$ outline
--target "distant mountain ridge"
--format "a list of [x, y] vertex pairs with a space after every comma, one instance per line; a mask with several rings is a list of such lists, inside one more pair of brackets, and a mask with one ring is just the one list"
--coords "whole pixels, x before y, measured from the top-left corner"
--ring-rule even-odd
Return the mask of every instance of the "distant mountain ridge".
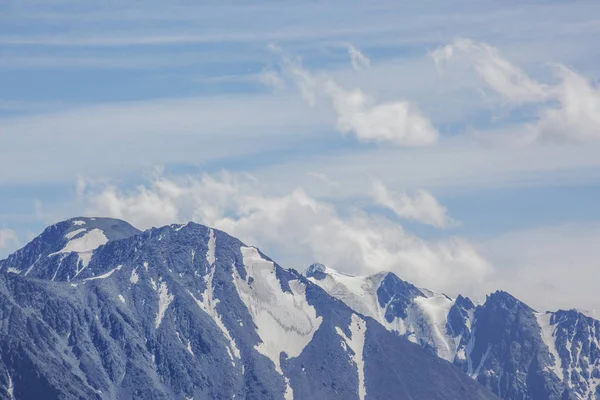
[[582, 399], [591, 400], [600, 398], [600, 322], [575, 310], [539, 313], [506, 292], [498, 291], [488, 296], [483, 304], [477, 305], [462, 295], [453, 300], [445, 295], [418, 288], [390, 273], [384, 272], [365, 277], [346, 275], [320, 264], [312, 264], [305, 273], [308, 279], [364, 315], [372, 317], [385, 327], [459, 367], [467, 374], [503, 399]]
[[456, 367], [385, 328], [374, 319], [358, 313], [296, 271], [283, 269], [254, 247], [250, 247], [223, 232], [193, 223], [156, 228], [141, 232], [122, 221], [96, 218], [75, 218], [54, 225], [0, 263], [0, 399], [269, 399], [384, 399], [397, 398], [443, 400], [492, 400], [498, 397]]

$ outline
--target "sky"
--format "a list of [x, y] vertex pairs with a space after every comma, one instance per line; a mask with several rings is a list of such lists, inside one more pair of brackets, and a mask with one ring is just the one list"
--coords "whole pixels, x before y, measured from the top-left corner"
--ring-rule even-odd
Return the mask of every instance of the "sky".
[[123, 218], [140, 229], [193, 221], [221, 229], [262, 250], [285, 267], [301, 270], [318, 261], [345, 273], [369, 275], [386, 269], [417, 285], [452, 295], [463, 293], [481, 302], [489, 292], [502, 288], [539, 310], [578, 308], [599, 316], [600, 242], [600, 53], [595, 51], [600, 30], [600, 4], [596, 1], [480, 1], [364, 2], [347, 1], [247, 2], [135, 1], [5, 0], [0, 5], [0, 258], [21, 247], [50, 224], [79, 215]]

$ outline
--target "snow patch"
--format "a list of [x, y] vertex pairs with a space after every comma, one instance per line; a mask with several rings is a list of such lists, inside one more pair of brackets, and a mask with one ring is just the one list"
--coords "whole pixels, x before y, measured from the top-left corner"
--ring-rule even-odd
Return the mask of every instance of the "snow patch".
[[188, 225], [186, 224], [178, 224], [180, 225], [175, 224], [177, 225], [172, 225], [172, 226], [176, 232], [181, 230], [182, 229], [186, 226]]
[[235, 365], [234, 358], [240, 359], [240, 352], [235, 341], [227, 328], [223, 322], [221, 315], [217, 311], [216, 307], [219, 301], [214, 295], [213, 289], [214, 285], [213, 283], [215, 271], [213, 266], [214, 260], [214, 250], [216, 245], [214, 235], [211, 228], [209, 239], [207, 258], [210, 265], [210, 269], [208, 274], [204, 276], [205, 289], [202, 295], [202, 300], [198, 299], [190, 292], [188, 292], [192, 297], [200, 308], [210, 316], [229, 342], [227, 350], [233, 365]]
[[24, 275], [26, 276], [30, 273], [33, 268], [41, 258], [41, 253], [37, 258], [35, 262], [31, 265], [29, 267], [26, 271]]
[[388, 273], [384, 272], [369, 276], [355, 276], [339, 272], [329, 267], [322, 266], [320, 271], [326, 274], [325, 278], [319, 280], [312, 277], [307, 278], [313, 283], [319, 286], [334, 297], [340, 300], [354, 310], [363, 315], [368, 316], [376, 320], [389, 330], [395, 332], [400, 335], [404, 335], [410, 340], [417, 343], [418, 341], [413, 332], [408, 332], [406, 324], [404, 320], [400, 318], [396, 318], [390, 322], [384, 317], [388, 306], [380, 307], [377, 292], [381, 283]]
[[452, 362], [456, 356], [460, 342], [460, 338], [454, 338], [446, 335], [446, 326], [448, 313], [454, 302], [446, 296], [424, 289], [419, 289], [425, 296], [416, 297], [406, 311], [408, 316], [404, 318], [396, 318], [390, 322], [385, 317], [388, 305], [380, 306], [377, 291], [388, 273], [384, 272], [369, 276], [354, 276], [342, 273], [328, 267], [321, 266], [321, 270], [325, 275], [324, 279], [308, 278], [311, 282], [316, 284], [360, 314], [371, 317], [377, 321], [389, 330], [406, 337], [410, 341], [421, 345], [426, 344], [433, 346], [436, 350], [438, 356], [448, 361]]
[[[317, 317], [316, 310], [307, 301], [305, 292], [306, 286], [298, 280], [290, 280], [289, 283], [292, 293], [284, 292], [276, 275], [276, 268], [273, 262], [263, 259], [255, 247], [241, 247], [243, 262], [248, 276], [253, 278], [252, 284], [241, 278], [235, 266], [233, 266], [234, 280], [237, 291], [252, 317], [261, 342], [255, 346], [256, 350], [270, 359], [274, 364], [276, 370], [279, 374], [283, 375], [280, 363], [280, 356], [283, 351], [291, 358], [299, 356], [307, 344], [311, 341], [314, 334], [322, 322], [322, 316]], [[287, 385], [286, 392], [286, 398], [293, 398], [292, 388]]]
[[121, 269], [122, 267], [122, 265], [120, 265], [115, 268], [109, 271], [104, 274], [97, 276], [83, 279], [82, 281], [84, 282], [101, 279], [105, 279], [109, 277], [115, 272]]
[[472, 377], [474, 372], [473, 369], [473, 360], [472, 353], [474, 349], [476, 340], [476, 328], [474, 328], [470, 337], [465, 347], [466, 356], [467, 362], [467, 375], [471, 376]]
[[155, 321], [155, 328], [158, 329], [164, 317], [166, 311], [168, 307], [174, 299], [174, 296], [168, 292], [168, 288], [166, 282], [161, 281], [158, 290], [159, 301], [158, 306], [158, 312]]
[[9, 399], [14, 400], [14, 385], [12, 379], [12, 378], [9, 373], [8, 376], [8, 385], [7, 390], [9, 397]]
[[86, 222], [81, 220], [75, 220], [77, 221], [73, 221], [73, 225], [78, 226], [86, 225]]
[[137, 268], [134, 268], [132, 271], [130, 278], [130, 283], [135, 284], [137, 284], [139, 280], [139, 276], [137, 273]]
[[284, 399], [287, 400], [294, 400], [294, 398], [293, 391], [291, 387], [289, 378], [288, 378], [284, 376], [284, 379], [286, 387], [284, 394]]
[[342, 273], [331, 268], [323, 266], [322, 271], [326, 274], [326, 278], [318, 280], [312, 277], [307, 278], [313, 283], [319, 286], [331, 295], [339, 299], [351, 308], [359, 313], [373, 318], [384, 324], [385, 320], [380, 309], [377, 298], [377, 290], [381, 282], [385, 277], [385, 273], [368, 276], [355, 276]]
[[21, 271], [13, 267], [9, 267], [6, 271], [8, 273], [20, 274]]
[[216, 241], [213, 230], [211, 229], [210, 228], [209, 233], [208, 250], [206, 256], [206, 258], [210, 266], [212, 266], [216, 260], [215, 255], [216, 245]]
[[[74, 252], [78, 254], [78, 264], [82, 263], [82, 268], [77, 271], [74, 278], [78, 276], [89, 264], [95, 250], [109, 241], [102, 230], [96, 228], [86, 232], [83, 236], [68, 241], [66, 245], [60, 251], [47, 255], [50, 257], [59, 254], [63, 254], [63, 255]], [[81, 229], [70, 233], [81, 233]]]
[[356, 366], [358, 374], [358, 392], [360, 400], [364, 400], [366, 395], [363, 352], [364, 348], [366, 331], [366, 322], [361, 318], [355, 314], [352, 314], [350, 326], [351, 337], [347, 337], [342, 329], [336, 326], [336, 331], [340, 337], [344, 340], [343, 345], [344, 349], [350, 348], [353, 354], [350, 357]]
[[[58, 253], [68, 253], [72, 252], [81, 253], [90, 252], [107, 243], [108, 241], [102, 230], [96, 228], [89, 231], [84, 235], [76, 239], [69, 240], [63, 249], [57, 252]], [[54, 253], [50, 255], [57, 254]]]
[[[481, 369], [488, 358], [491, 350], [491, 346], [489, 344], [485, 352], [482, 356], [478, 365], [476, 369], [472, 374], [471, 376], [473, 379], [477, 379], [480, 373]], [[472, 365], [470, 368], [472, 369]]]
[[542, 338], [548, 349], [550, 353], [554, 359], [553, 368], [548, 367], [548, 369], [552, 371], [562, 380], [564, 380], [564, 376], [562, 366], [562, 361], [558, 353], [556, 346], [555, 337], [556, 327], [553, 327], [550, 322], [553, 313], [536, 313], [535, 315], [539, 326], [540, 326]]
[[66, 234], [65, 237], [69, 240], [73, 239], [73, 237], [74, 237], [81, 233], [86, 231], [86, 229], [85, 228], [81, 228], [73, 231]]
[[234, 358], [240, 359], [240, 352], [236, 344], [229, 331], [224, 324], [220, 315], [216, 310], [216, 306], [219, 302], [218, 299], [213, 298], [212, 287], [212, 276], [214, 272], [211, 272], [210, 276], [207, 280], [207, 287], [202, 296], [202, 300], [198, 299], [190, 292], [188, 292], [195, 301], [198, 306], [211, 317], [226, 338], [229, 342], [228, 353], [231, 359], [233, 365], [235, 365]]
[[124, 304], [126, 303], [125, 299], [123, 295], [119, 294], [118, 296], [120, 301]]
[[143, 265], [144, 269], [145, 267], [146, 273], [148, 270], [148, 262], [144, 262]]
[[409, 311], [409, 317], [411, 326], [414, 330], [418, 340], [435, 346], [438, 357], [442, 358], [448, 361], [452, 362], [456, 356], [457, 346], [456, 340], [446, 335], [447, 317], [450, 309], [455, 302], [442, 294], [434, 294], [430, 297], [418, 297], [414, 299], [413, 305]]

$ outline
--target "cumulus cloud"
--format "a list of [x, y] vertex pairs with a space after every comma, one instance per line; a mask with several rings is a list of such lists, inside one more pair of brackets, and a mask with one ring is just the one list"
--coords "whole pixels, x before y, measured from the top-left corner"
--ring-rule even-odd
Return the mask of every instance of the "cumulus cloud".
[[19, 243], [18, 238], [16, 234], [13, 230], [7, 229], [0, 229], [0, 249], [4, 249], [13, 247], [18, 245]]
[[126, 219], [139, 228], [146, 228], [178, 222], [183, 223], [191, 220], [221, 229], [241, 239], [248, 244], [256, 245], [279, 261], [283, 266], [301, 269], [316, 260], [346, 272], [364, 274], [390, 270], [419, 285], [447, 291], [464, 291], [481, 282], [491, 272], [491, 267], [466, 240], [456, 238], [434, 241], [426, 241], [408, 232], [396, 222], [358, 209], [342, 210], [332, 203], [315, 199], [301, 188], [279, 195], [265, 195], [257, 181], [244, 176], [224, 173], [216, 176], [205, 175], [199, 178], [173, 179], [161, 176], [147, 184], [128, 191], [105, 185], [87, 188], [82, 198], [87, 205], [87, 213], [91, 215], [103, 215]]
[[571, 69], [563, 66], [555, 66], [556, 75], [562, 79], [561, 83], [554, 88], [554, 94], [557, 104], [543, 110], [538, 123], [531, 128], [535, 136], [544, 140], [571, 140], [581, 142], [600, 140], [600, 90], [582, 76]]
[[315, 106], [318, 97], [323, 97], [331, 103], [337, 116], [336, 127], [343, 134], [354, 134], [361, 142], [386, 143], [398, 146], [422, 146], [434, 144], [438, 141], [439, 134], [432, 122], [413, 104], [406, 100], [399, 100], [388, 102], [379, 102], [359, 89], [347, 89], [339, 85], [328, 75], [314, 75], [303, 67], [299, 60], [284, 60], [283, 72], [295, 83], [303, 97], [309, 105]]
[[380, 181], [375, 181], [372, 186], [372, 195], [376, 203], [392, 210], [398, 217], [411, 220], [441, 228], [446, 228], [457, 224], [457, 222], [447, 215], [447, 209], [437, 201], [435, 197], [430, 193], [424, 190], [417, 190], [413, 196], [406, 193], [398, 193], [390, 192], [386, 186]]
[[537, 105], [539, 109], [537, 119], [520, 125], [520, 140], [526, 143], [536, 141], [564, 141], [587, 142], [600, 140], [600, 90], [587, 79], [573, 70], [562, 65], [555, 65], [552, 69], [559, 83], [545, 84], [532, 79], [522, 70], [504, 58], [497, 49], [487, 44], [464, 39], [459, 39], [432, 52], [431, 56], [441, 72], [449, 63], [458, 61], [474, 67], [477, 74], [489, 88], [503, 99], [516, 106], [527, 103]]
[[400, 146], [423, 146], [435, 143], [438, 138], [438, 132], [429, 119], [424, 116], [416, 106], [405, 100], [385, 103], [378, 103], [359, 89], [347, 90], [338, 85], [332, 80], [328, 80], [325, 85], [325, 92], [330, 98], [337, 113], [337, 127], [339, 131], [345, 134], [353, 132], [359, 140], [366, 142], [388, 143]]
[[351, 64], [354, 70], [361, 71], [359, 70], [367, 69], [370, 65], [370, 59], [363, 54], [360, 50], [350, 43], [348, 43], [347, 48], [349, 55], [351, 59]]

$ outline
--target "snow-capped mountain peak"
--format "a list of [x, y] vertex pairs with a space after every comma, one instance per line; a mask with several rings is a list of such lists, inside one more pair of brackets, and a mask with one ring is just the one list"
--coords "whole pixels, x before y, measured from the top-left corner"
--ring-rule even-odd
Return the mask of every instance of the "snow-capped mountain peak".
[[305, 272], [305, 276], [312, 282], [321, 287], [333, 296], [341, 300], [351, 308], [364, 315], [380, 321], [381, 308], [378, 304], [377, 292], [381, 282], [385, 277], [386, 273], [371, 275], [373, 276], [355, 276], [339, 272], [334, 269], [321, 264], [312, 264]]
[[475, 304], [468, 298], [460, 295], [453, 299], [448, 296], [414, 286], [391, 273], [379, 273], [372, 276], [352, 276], [315, 263], [305, 272], [310, 280], [363, 315], [372, 317], [389, 330], [414, 342], [436, 355], [456, 365], [473, 378], [506, 399], [550, 399], [589, 400], [600, 398], [600, 322], [576, 310], [539, 313], [507, 292], [499, 290], [489, 295], [484, 304]]
[[[377, 321], [388, 329], [428, 349], [440, 357], [449, 361], [453, 361], [460, 349], [464, 350], [465, 343], [461, 346], [460, 340], [463, 330], [454, 337], [448, 329], [448, 316], [454, 305], [454, 300], [445, 295], [425, 290], [421, 290], [390, 272], [383, 272], [368, 276], [355, 276], [339, 272], [332, 268], [319, 264], [312, 264], [305, 273], [309, 280], [318, 285], [356, 311]], [[470, 319], [465, 324], [470, 324]]]
[[97, 248], [106, 244], [111, 241], [128, 238], [141, 232], [124, 221], [110, 218], [78, 217], [57, 223], [48, 227], [38, 236], [22, 249], [14, 253], [5, 261], [0, 263], [0, 270], [5, 269], [9, 272], [40, 278], [54, 280], [61, 275], [68, 276], [71, 280], [87, 268]]
[[[412, 398], [482, 400], [494, 400], [495, 395], [452, 366], [386, 329], [372, 319], [358, 313], [337, 300], [300, 273], [283, 268], [254, 247], [248, 246], [223, 232], [193, 223], [155, 228], [120, 239], [112, 239], [109, 231], [82, 219], [75, 219], [51, 228], [27, 246], [2, 262], [1, 270], [12, 268], [22, 272], [31, 259], [57, 260], [61, 255], [48, 255], [62, 251], [75, 260], [81, 252], [92, 251], [93, 255], [87, 267], [76, 276], [72, 275], [79, 263], [43, 264], [57, 267], [59, 272], [34, 268], [29, 275], [18, 273], [0, 273], [0, 362], [0, 399], [9, 393], [18, 399], [59, 398], [113, 399], [118, 398], [168, 399], [243, 398], [251, 400], [302, 399], [345, 399], [392, 398], [400, 392]], [[381, 285], [384, 275], [376, 278], [365, 278], [365, 294]], [[97, 228], [108, 241], [83, 239]], [[316, 266], [313, 272], [335, 273]]]

